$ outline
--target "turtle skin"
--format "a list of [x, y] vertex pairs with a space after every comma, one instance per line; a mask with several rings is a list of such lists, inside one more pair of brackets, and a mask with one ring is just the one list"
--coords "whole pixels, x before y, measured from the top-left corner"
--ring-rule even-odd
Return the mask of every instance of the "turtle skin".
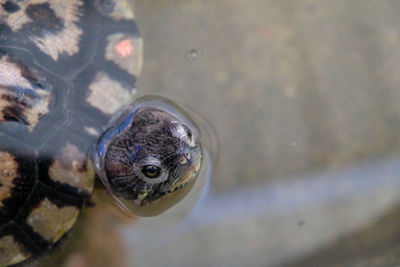
[[15, 264], [50, 249], [74, 224], [80, 210], [92, 193], [95, 175], [92, 163], [87, 156], [88, 149], [97, 139], [114, 113], [129, 102], [136, 94], [136, 79], [141, 69], [142, 57], [142, 43], [131, 7], [125, 0], [50, 0], [8, 1], [0, 0], [0, 266]]

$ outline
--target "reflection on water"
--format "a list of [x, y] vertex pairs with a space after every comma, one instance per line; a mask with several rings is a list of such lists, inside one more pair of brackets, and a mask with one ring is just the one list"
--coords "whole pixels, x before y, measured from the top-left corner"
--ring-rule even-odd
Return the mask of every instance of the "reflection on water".
[[[386, 211], [396, 207], [400, 200], [399, 159], [374, 161], [344, 170], [315, 173], [269, 187], [267, 186], [252, 190], [248, 189], [241, 189], [222, 194], [207, 194], [184, 220], [178, 223], [170, 224], [161, 216], [159, 221], [139, 220], [135, 227], [125, 228], [124, 235], [132, 251], [131, 258], [140, 266], [153, 266], [162, 263], [172, 266], [188, 266], [194, 261], [206, 265], [262, 266], [268, 264], [288, 263], [329, 243], [372, 223]], [[362, 247], [353, 252], [361, 253]]]

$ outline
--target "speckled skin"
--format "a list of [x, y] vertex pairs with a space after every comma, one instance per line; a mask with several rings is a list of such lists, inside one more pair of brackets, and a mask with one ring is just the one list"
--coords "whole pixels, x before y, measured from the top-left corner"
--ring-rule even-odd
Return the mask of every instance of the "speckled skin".
[[132, 201], [139, 206], [146, 206], [154, 202], [192, 182], [199, 169], [201, 158], [201, 151], [196, 134], [176, 117], [160, 109], [148, 107], [135, 110], [132, 116], [122, 116], [130, 121], [124, 128], [117, 126], [120, 132], [108, 145], [108, 152], [104, 155], [105, 173], [108, 183], [113, 190], [115, 196]]

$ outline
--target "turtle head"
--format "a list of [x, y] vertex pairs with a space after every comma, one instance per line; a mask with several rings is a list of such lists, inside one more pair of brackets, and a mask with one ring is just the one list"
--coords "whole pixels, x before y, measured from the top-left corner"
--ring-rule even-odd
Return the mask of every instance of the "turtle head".
[[94, 162], [97, 174], [104, 184], [109, 192], [117, 201], [124, 210], [143, 216], [157, 215], [175, 204], [189, 192], [196, 179], [202, 160], [202, 152], [199, 140], [198, 131], [195, 125], [182, 110], [170, 101], [159, 97], [145, 97], [137, 100], [125, 108], [111, 120], [110, 125], [95, 145], [91, 156]]

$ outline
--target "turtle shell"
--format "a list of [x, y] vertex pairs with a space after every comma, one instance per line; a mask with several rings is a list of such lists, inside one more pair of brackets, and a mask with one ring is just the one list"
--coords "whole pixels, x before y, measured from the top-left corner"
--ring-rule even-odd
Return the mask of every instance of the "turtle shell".
[[112, 114], [130, 101], [136, 93], [136, 78], [140, 71], [142, 59], [142, 43], [131, 7], [125, 0], [50, 0], [8, 1], [0, 0], [0, 266], [17, 263], [51, 248], [73, 225], [81, 208], [92, 192], [95, 174], [87, 155], [87, 150], [104, 130]]

